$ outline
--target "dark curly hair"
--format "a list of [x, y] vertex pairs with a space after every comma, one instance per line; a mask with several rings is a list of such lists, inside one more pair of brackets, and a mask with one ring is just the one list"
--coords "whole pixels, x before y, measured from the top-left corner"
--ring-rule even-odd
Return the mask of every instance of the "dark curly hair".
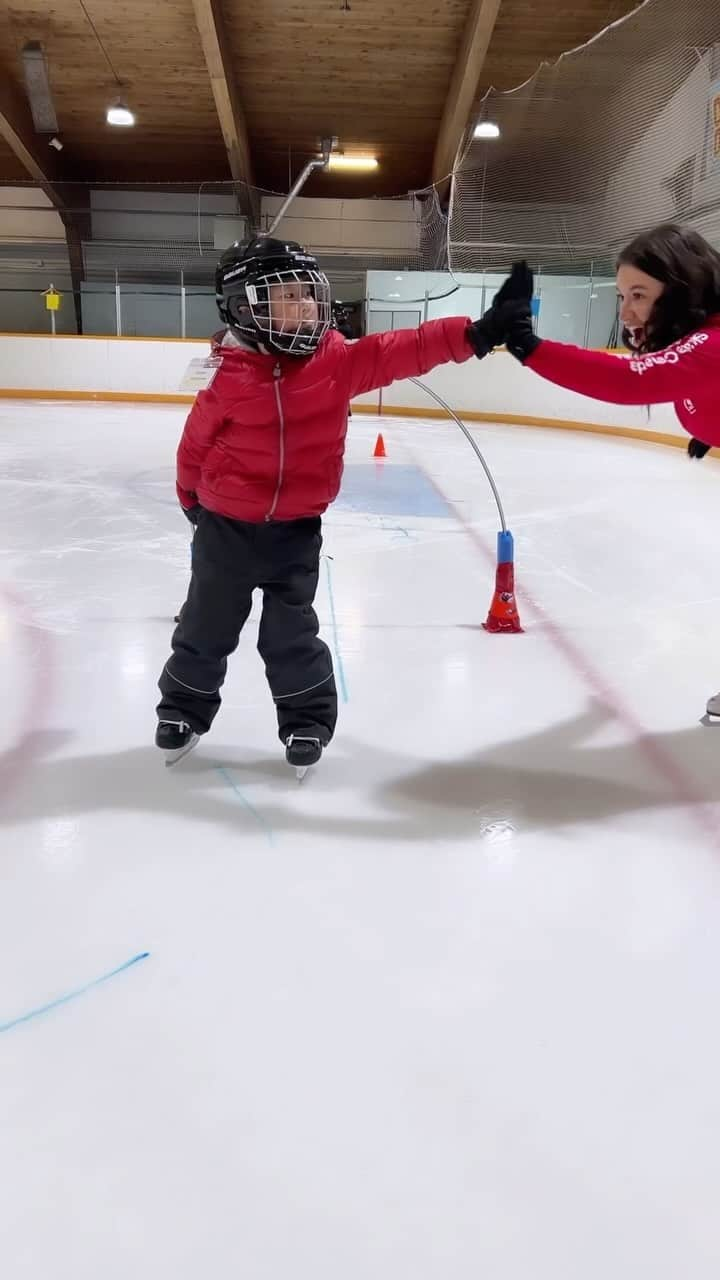
[[[638, 236], [619, 254], [616, 266], [630, 265], [663, 283], [666, 288], [655, 304], [647, 327], [641, 351], [658, 351], [701, 327], [710, 315], [720, 312], [720, 255], [700, 234], [689, 227], [668, 222]], [[627, 332], [623, 329], [623, 339], [629, 344]]]

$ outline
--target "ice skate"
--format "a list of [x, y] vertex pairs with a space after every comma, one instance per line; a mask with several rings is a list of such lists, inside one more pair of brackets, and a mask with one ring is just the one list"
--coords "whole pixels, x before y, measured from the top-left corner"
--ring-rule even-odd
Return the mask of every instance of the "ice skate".
[[185, 721], [165, 721], [161, 720], [158, 725], [155, 738], [156, 745], [164, 752], [166, 767], [173, 766], [190, 753], [199, 741], [199, 736]]
[[323, 745], [319, 738], [315, 736], [296, 734], [291, 734], [286, 740], [286, 761], [295, 768], [297, 781], [301, 783], [309, 768], [314, 765], [320, 760], [323, 749]]
[[709, 699], [706, 708], [706, 713], [700, 722], [707, 726], [716, 726], [720, 725], [720, 692]]

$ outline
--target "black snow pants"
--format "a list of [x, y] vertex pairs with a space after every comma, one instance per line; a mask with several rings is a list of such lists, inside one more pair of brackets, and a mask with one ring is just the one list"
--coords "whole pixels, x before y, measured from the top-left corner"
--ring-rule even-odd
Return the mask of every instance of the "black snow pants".
[[220, 692], [226, 673], [228, 657], [236, 648], [241, 630], [250, 612], [253, 589], [263, 590], [263, 605], [257, 642], [277, 711], [279, 735], [283, 743], [293, 732], [319, 737], [325, 746], [333, 736], [337, 715], [337, 695], [330, 652], [318, 635], [318, 620], [313, 607], [319, 576], [319, 558], [322, 542], [320, 517], [259, 524], [236, 521], [203, 509], [193, 539], [191, 586], [172, 640], [172, 652], [158, 683], [162, 697], [157, 709], [159, 720], [185, 720], [198, 734], [207, 732], [221, 703]]

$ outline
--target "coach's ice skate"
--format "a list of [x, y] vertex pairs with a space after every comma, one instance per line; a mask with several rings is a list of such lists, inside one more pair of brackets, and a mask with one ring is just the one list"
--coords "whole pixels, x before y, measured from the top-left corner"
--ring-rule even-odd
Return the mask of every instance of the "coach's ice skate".
[[161, 721], [158, 725], [155, 738], [156, 745], [164, 752], [166, 767], [170, 767], [186, 756], [198, 744], [199, 736], [188, 724], [182, 721]]
[[316, 764], [321, 758], [323, 745], [318, 737], [307, 735], [291, 734], [286, 740], [286, 760], [296, 771], [296, 777], [298, 782], [302, 781], [307, 772], [308, 768]]

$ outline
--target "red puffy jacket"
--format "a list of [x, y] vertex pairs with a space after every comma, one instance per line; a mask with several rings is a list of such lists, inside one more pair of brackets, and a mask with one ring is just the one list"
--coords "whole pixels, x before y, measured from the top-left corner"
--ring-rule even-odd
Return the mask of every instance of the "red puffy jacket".
[[350, 344], [336, 331], [329, 331], [312, 357], [302, 359], [259, 353], [242, 348], [214, 347], [213, 354], [221, 358], [221, 366], [210, 389], [199, 393], [185, 426], [177, 454], [177, 491], [181, 504], [188, 509], [198, 500], [205, 508], [231, 518], [249, 522], [293, 519], [321, 514], [338, 494], [341, 479], [350, 398], [410, 376], [418, 376], [445, 362], [463, 362], [474, 354], [466, 336], [468, 318], [454, 317], [424, 323], [417, 328], [368, 336]]
[[686, 431], [708, 445], [720, 445], [720, 315], [713, 315], [696, 331], [658, 352], [628, 357], [590, 350], [543, 339], [525, 362], [526, 366], [555, 384], [590, 397], [612, 403], [645, 405], [672, 402], [679, 420]]

